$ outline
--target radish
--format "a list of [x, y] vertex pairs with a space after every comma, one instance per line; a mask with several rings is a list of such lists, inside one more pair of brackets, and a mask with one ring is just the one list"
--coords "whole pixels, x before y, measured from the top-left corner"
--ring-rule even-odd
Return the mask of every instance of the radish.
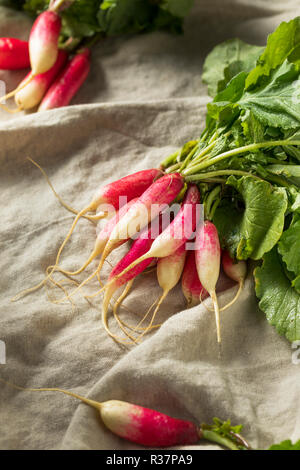
[[113, 433], [122, 438], [143, 446], [162, 447], [189, 444], [195, 444], [203, 435], [195, 424], [189, 421], [173, 418], [163, 413], [147, 408], [141, 406], [118, 400], [111, 400], [104, 402], [100, 402], [84, 397], [72, 392], [57, 388], [39, 388], [41, 389], [19, 387], [0, 379], [3, 382], [12, 387], [22, 391], [41, 392], [59, 392], [75, 398], [91, 407], [95, 408], [100, 414], [101, 419], [106, 427]]
[[28, 42], [24, 41], [14, 38], [0, 38], [0, 69], [5, 70], [14, 70], [26, 68], [30, 67], [29, 50]]
[[[208, 425], [204, 423], [199, 427], [194, 423], [190, 421], [173, 418], [165, 414], [152, 409], [118, 400], [110, 400], [103, 402], [99, 402], [60, 388], [26, 388], [20, 387], [4, 380], [0, 379], [1, 382], [17, 390], [35, 392], [57, 392], [70, 396], [95, 409], [99, 412], [101, 420], [108, 429], [117, 436], [142, 446], [161, 447], [194, 444], [201, 439], [204, 439], [222, 446], [231, 450], [251, 450], [251, 447], [245, 438], [236, 432], [235, 428], [230, 426], [230, 421], [224, 422], [214, 417], [214, 425]], [[225, 425], [225, 434], [222, 426]]]
[[[122, 276], [139, 263], [149, 258], [161, 258], [166, 257], [172, 254], [191, 237], [196, 228], [198, 220], [200, 199], [200, 194], [196, 185], [191, 185], [187, 192], [180, 210], [174, 219], [169, 225], [155, 240], [152, 245], [150, 250], [144, 255], [134, 261], [120, 274], [116, 277]], [[174, 173], [166, 176], [174, 177]], [[109, 282], [105, 287], [109, 288]], [[105, 250], [102, 256], [105, 254]]]
[[198, 304], [202, 300], [208, 297], [208, 292], [204, 288], [200, 282], [196, 266], [195, 251], [193, 250], [187, 254], [187, 258], [185, 264], [182, 277], [182, 290], [185, 297], [187, 301], [187, 308], [192, 307]]
[[[49, 87], [55, 78], [66, 62], [67, 58], [66, 52], [60, 50], [58, 54], [57, 59], [54, 65], [47, 72], [34, 76], [33, 79], [28, 82], [29, 77], [32, 76], [30, 72], [21, 83], [20, 86], [20, 91], [16, 92], [15, 99], [16, 103], [20, 109], [25, 110], [30, 109], [34, 107], [39, 104]], [[24, 87], [21, 86], [27, 82], [29, 83]]]
[[157, 274], [158, 282], [160, 286], [163, 290], [163, 292], [152, 315], [151, 321], [148, 326], [143, 332], [138, 339], [139, 339], [143, 336], [152, 328], [153, 322], [160, 307], [163, 301], [171, 290], [176, 286], [179, 281], [183, 271], [186, 257], [186, 253], [185, 244], [183, 244], [172, 254], [166, 257], [159, 259], [157, 263]]
[[31, 67], [33, 76], [47, 72], [56, 62], [58, 53], [58, 41], [61, 29], [61, 20], [59, 15], [55, 11], [47, 10], [39, 15], [35, 21], [31, 30], [29, 41], [29, 50]]
[[27, 78], [27, 80], [22, 82], [16, 89], [2, 97], [1, 98], [2, 101], [14, 96], [16, 93], [24, 88], [33, 80], [35, 76], [46, 72], [52, 68], [57, 60], [58, 52], [58, 41], [61, 28], [61, 20], [59, 16], [55, 11], [47, 10], [39, 15], [35, 21], [31, 30], [29, 41], [29, 53], [31, 69], [31, 73]]
[[38, 284], [17, 294], [12, 300], [13, 301], [24, 295], [33, 292], [44, 285], [54, 271], [59, 262], [60, 256], [76, 225], [79, 219], [89, 211], [96, 211], [101, 205], [104, 210], [105, 208], [103, 217], [110, 211], [114, 209], [119, 209], [120, 205], [135, 198], [140, 196], [155, 180], [161, 176], [162, 172], [158, 169], [152, 169], [148, 170], [143, 170], [127, 176], [106, 185], [98, 190], [95, 194], [90, 204], [80, 211], [75, 218], [71, 227], [65, 239], [59, 249], [56, 257], [56, 261], [48, 275]]
[[217, 230], [214, 224], [209, 221], [205, 221], [198, 229], [196, 234], [195, 251], [196, 266], [200, 282], [209, 294], [213, 302], [216, 320], [217, 334], [217, 339], [218, 343], [221, 343], [220, 321], [219, 308], [216, 293], [216, 285], [219, 277], [220, 269], [220, 244]]
[[231, 279], [239, 283], [239, 288], [233, 300], [231, 301], [224, 307], [220, 310], [224, 310], [232, 305], [238, 298], [241, 292], [244, 285], [245, 280], [247, 273], [247, 263], [243, 260], [233, 260], [230, 255], [229, 252], [224, 250], [222, 253], [222, 263], [223, 269], [226, 275]]
[[[136, 277], [139, 274], [145, 270], [154, 260], [154, 258], [147, 258], [146, 260], [142, 261], [122, 276], [115, 280], [115, 277], [131, 264], [132, 260], [139, 258], [148, 252], [153, 242], [152, 234], [153, 228], [151, 227], [143, 230], [137, 239], [133, 242], [132, 246], [128, 252], [117, 264], [113, 269], [110, 274], [108, 281], [112, 281], [108, 289], [106, 289], [102, 305], [102, 322], [105, 329], [111, 337], [113, 336], [108, 327], [107, 318], [107, 314], [110, 301], [113, 295], [120, 287]], [[161, 231], [161, 219], [159, 222], [159, 231]]]
[[73, 57], [49, 89], [40, 106], [38, 111], [43, 111], [61, 107], [68, 105], [88, 76], [90, 68], [90, 51], [88, 48], [84, 48]]

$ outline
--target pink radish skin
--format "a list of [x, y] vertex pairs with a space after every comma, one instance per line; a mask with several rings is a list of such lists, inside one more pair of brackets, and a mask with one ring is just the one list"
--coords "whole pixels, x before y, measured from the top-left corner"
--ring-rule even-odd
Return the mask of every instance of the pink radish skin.
[[127, 268], [132, 262], [134, 260], [144, 255], [150, 248], [153, 242], [151, 227], [143, 230], [138, 238], [134, 242], [128, 253], [118, 262], [111, 272], [109, 277], [108, 282], [112, 281], [108, 289], [106, 289], [102, 305], [102, 318], [103, 324], [107, 332], [111, 335], [107, 323], [107, 313], [110, 301], [115, 291], [120, 287], [136, 277], [139, 274], [145, 270], [156, 258], [147, 258], [146, 260], [142, 261], [121, 277], [115, 280], [115, 277]]
[[213, 223], [209, 221], [205, 221], [204, 224], [199, 227], [196, 234], [195, 249], [195, 256], [198, 275], [201, 283], [209, 294], [213, 302], [215, 311], [218, 343], [221, 343], [219, 308], [216, 293], [216, 286], [220, 272], [220, 267], [221, 251], [217, 229]]
[[28, 42], [24, 41], [14, 38], [0, 38], [0, 69], [5, 70], [13, 70], [22, 69], [30, 67], [29, 50]]
[[189, 444], [195, 444], [199, 439], [199, 433], [196, 425], [189, 421], [177, 419], [151, 409], [115, 400], [103, 403], [100, 412], [101, 417], [106, 427], [119, 436], [130, 441], [143, 446], [164, 447], [169, 446]]
[[239, 283], [239, 288], [234, 298], [225, 306], [221, 309], [222, 311], [228, 308], [234, 304], [239, 297], [242, 291], [246, 277], [247, 273], [247, 263], [243, 260], [233, 260], [229, 255], [228, 251], [222, 251], [222, 263], [223, 269], [225, 273], [228, 277], [234, 281]]
[[[25, 110], [30, 109], [38, 105], [47, 91], [49, 87], [59, 72], [65, 64], [67, 60], [67, 55], [65, 51], [60, 50], [58, 54], [57, 59], [53, 67], [43, 74], [39, 74], [35, 76], [29, 82], [29, 78], [32, 76], [30, 72], [21, 83], [20, 86], [21, 90], [16, 93], [15, 97], [15, 101], [19, 108]], [[28, 80], [28, 84], [23, 88], [22, 87]]]
[[223, 251], [222, 254], [222, 263], [223, 269], [226, 275], [231, 279], [239, 283], [240, 284], [244, 284], [245, 279], [247, 274], [247, 266], [246, 262], [242, 260], [238, 260], [234, 261], [230, 256], [229, 252], [227, 251]]
[[56, 62], [58, 53], [58, 41], [61, 29], [61, 20], [59, 16], [56, 12], [48, 10], [40, 14], [35, 21], [31, 30], [29, 41], [29, 51], [31, 67], [33, 76], [47, 72]]
[[[147, 225], [152, 220], [156, 218], [158, 214], [164, 210], [166, 205], [170, 204], [176, 197], [183, 187], [184, 183], [182, 176], [178, 173], [165, 175], [153, 183], [140, 197], [136, 203], [132, 206], [128, 212], [120, 221], [116, 226], [113, 231], [102, 255], [101, 261], [98, 270], [100, 271], [104, 261], [107, 257], [119, 243], [120, 239], [126, 239], [132, 237]], [[156, 257], [155, 255], [148, 257]], [[139, 261], [135, 261], [136, 265]]]
[[209, 296], [208, 292], [204, 288], [200, 282], [196, 266], [195, 251], [193, 250], [188, 253], [183, 272], [182, 279], [182, 290], [185, 297], [187, 301], [187, 307], [192, 307], [199, 304], [200, 300], [203, 300]]
[[125, 274], [130, 269], [134, 267], [138, 263], [150, 257], [161, 258], [169, 256], [172, 254], [189, 239], [196, 228], [197, 218], [197, 213], [199, 209], [200, 195], [196, 185], [191, 185], [187, 192], [181, 208], [180, 210], [174, 219], [169, 225], [155, 240], [152, 245], [150, 250], [142, 257], [133, 262], [121, 275]]
[[118, 210], [120, 207], [120, 198], [124, 198], [128, 202], [135, 198], [140, 197], [155, 181], [157, 179], [163, 175], [162, 171], [158, 169], [151, 169], [147, 170], [144, 170], [131, 174], [102, 187], [95, 193], [88, 210], [96, 210], [100, 205], [107, 206], [111, 206]]
[[60, 75], [49, 89], [40, 106], [38, 111], [43, 111], [61, 107], [67, 106], [85, 81], [90, 71], [90, 49], [85, 48], [71, 59]]

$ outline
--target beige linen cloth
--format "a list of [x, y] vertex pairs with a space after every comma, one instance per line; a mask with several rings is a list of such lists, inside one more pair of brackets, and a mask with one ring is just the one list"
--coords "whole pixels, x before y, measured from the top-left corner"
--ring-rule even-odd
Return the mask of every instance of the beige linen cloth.
[[[255, 447], [264, 448], [275, 441], [300, 438], [300, 366], [292, 364], [292, 346], [270, 326], [258, 308], [251, 277], [247, 281], [239, 302], [222, 314], [223, 358], [218, 360], [214, 318], [203, 306], [187, 309], [179, 286], [166, 298], [158, 318], [164, 325], [137, 346], [128, 348], [117, 344], [103, 331], [100, 319], [101, 298], [97, 298], [90, 304], [80, 296], [75, 297], [77, 309], [72, 310], [71, 304], [57, 305], [49, 302], [45, 290], [40, 290], [12, 304], [9, 299], [19, 291], [40, 281], [47, 266], [54, 261], [56, 252], [72, 222], [73, 216], [60, 206], [38, 170], [24, 159], [29, 156], [39, 162], [47, 171], [57, 191], [68, 203], [79, 210], [88, 204], [96, 188], [131, 172], [157, 166], [162, 159], [189, 139], [197, 137], [204, 126], [205, 108], [208, 98], [200, 77], [204, 57], [213, 46], [223, 40], [237, 36], [251, 43], [264, 44], [267, 36], [280, 22], [300, 14], [299, 1], [265, 0], [198, 0], [186, 23], [184, 37], [174, 37], [161, 33], [107, 40], [95, 48], [90, 76], [71, 107], [38, 114], [8, 116], [1, 111], [0, 135], [1, 233], [0, 272], [1, 294], [0, 339], [6, 343], [6, 365], [0, 365], [0, 376], [24, 387], [61, 387], [99, 400], [118, 399], [153, 408], [179, 418], [209, 422], [215, 416], [245, 425], [244, 433]], [[94, 410], [63, 394], [20, 392], [0, 384], [0, 449], [135, 449], [139, 447], [118, 438], [105, 429]], [[123, 308], [121, 315], [126, 322], [136, 323], [160, 292], [154, 273], [139, 277], [125, 304], [132, 314]], [[94, 244], [96, 226], [82, 219], [62, 255], [62, 265], [67, 269], [76, 269], [85, 260]], [[31, 23], [21, 15], [2, 8], [0, 19], [1, 36], [12, 35], [26, 38]], [[24, 73], [2, 73], [0, 77], [13, 87]], [[235, 293], [235, 288], [220, 296], [220, 303], [228, 301]], [[219, 449], [200, 442], [194, 449]], [[92, 293], [97, 287], [92, 281], [84, 292]], [[122, 248], [109, 259], [113, 263], [121, 256]], [[110, 271], [107, 263], [102, 277]], [[94, 262], [87, 272], [91, 273], [96, 266]], [[61, 291], [49, 294], [61, 296]]]

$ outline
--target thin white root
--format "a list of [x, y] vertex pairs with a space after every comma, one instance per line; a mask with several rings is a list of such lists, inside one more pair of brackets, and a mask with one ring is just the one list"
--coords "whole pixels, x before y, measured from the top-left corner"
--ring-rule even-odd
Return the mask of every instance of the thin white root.
[[[239, 287], [237, 292], [234, 298], [227, 304], [218, 310], [221, 312], [225, 311], [227, 309], [233, 305], [238, 299], [241, 293], [244, 286], [244, 281], [242, 281], [239, 283]], [[215, 310], [213, 309], [212, 309], [208, 306], [205, 303], [204, 305], [205, 307], [208, 311], [212, 312]]]
[[129, 293], [135, 279], [131, 279], [126, 285], [124, 290], [117, 300], [115, 302], [113, 308], [113, 315], [119, 326], [123, 332], [131, 341], [136, 342], [136, 338], [129, 333], [123, 325], [123, 323], [120, 319], [118, 315], [118, 309], [122, 303], [123, 301]]
[[21, 85], [21, 84], [16, 88], [12, 91], [5, 95], [1, 97], [0, 98], [0, 102], [5, 101], [10, 98], [14, 97], [17, 92], [22, 90], [23, 89], [32, 81], [35, 76], [31, 74], [25, 82]]
[[[45, 170], [36, 162], [31, 158], [27, 156], [27, 160], [29, 161], [39, 169], [53, 193], [63, 207], [73, 214], [78, 215], [79, 211], [78, 211], [67, 204], [56, 191], [51, 182]], [[102, 214], [90, 215], [83, 215], [82, 217], [87, 219], [93, 222], [95, 222], [105, 217], [106, 217], [107, 213], [103, 212]]]
[[149, 332], [152, 327], [154, 320], [159, 309], [162, 303], [168, 294], [169, 292], [169, 290], [168, 290], [164, 292], [160, 298], [158, 303], [152, 315], [151, 320], [149, 324], [143, 332], [138, 336], [137, 340], [140, 341], [143, 336]]
[[210, 297], [211, 296], [213, 302], [215, 315], [216, 324], [217, 338], [217, 342], [220, 343], [221, 343], [221, 338], [220, 319], [220, 313], [216, 292], [214, 291], [210, 293]]

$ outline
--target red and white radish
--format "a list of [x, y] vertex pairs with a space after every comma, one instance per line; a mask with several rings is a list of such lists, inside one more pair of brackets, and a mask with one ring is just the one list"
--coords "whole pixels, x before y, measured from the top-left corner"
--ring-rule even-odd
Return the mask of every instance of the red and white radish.
[[158, 169], [152, 169], [148, 170], [143, 170], [127, 176], [108, 184], [96, 191], [92, 200], [88, 205], [78, 213], [65, 239], [59, 249], [57, 254], [55, 263], [46, 277], [38, 284], [17, 294], [12, 300], [16, 300], [21, 296], [26, 295], [36, 290], [44, 285], [58, 265], [61, 254], [67, 242], [71, 236], [79, 219], [89, 211], [96, 211], [100, 206], [103, 210], [104, 208], [103, 217], [105, 217], [109, 211], [119, 209], [121, 205], [143, 194], [155, 180], [161, 176], [162, 171]]
[[0, 379], [0, 381], [5, 383], [10, 386], [19, 390], [35, 392], [59, 392], [77, 399], [98, 411], [101, 419], [105, 426], [114, 434], [124, 439], [143, 446], [161, 447], [190, 444], [194, 444], [203, 436], [199, 429], [194, 423], [187, 420], [176, 419], [158, 411], [118, 400], [111, 400], [104, 402], [99, 402], [79, 395], [69, 391], [57, 388], [40, 388], [40, 389], [20, 387]]
[[172, 254], [166, 257], [158, 259], [157, 264], [157, 276], [158, 282], [163, 291], [163, 292], [152, 315], [151, 320], [148, 326], [139, 337], [138, 340], [142, 337], [151, 329], [156, 316], [159, 309], [162, 303], [170, 291], [176, 286], [180, 279], [183, 271], [186, 257], [186, 253], [185, 244], [183, 244]]
[[201, 283], [199, 278], [196, 266], [195, 252], [196, 251], [192, 250], [188, 252], [182, 276], [182, 291], [187, 301], [187, 308], [192, 307], [198, 304], [203, 300], [209, 296], [208, 292], [204, 288]]
[[31, 67], [33, 76], [47, 72], [56, 62], [58, 53], [58, 41], [61, 29], [61, 20], [59, 15], [55, 11], [47, 10], [39, 15], [35, 21], [31, 30], [29, 41], [29, 50]]
[[209, 221], [205, 221], [204, 224], [200, 225], [196, 233], [195, 250], [196, 267], [200, 281], [211, 297], [214, 307], [216, 321], [217, 335], [217, 339], [218, 343], [221, 343], [220, 319], [220, 314], [218, 302], [216, 294], [216, 286], [220, 272], [220, 264], [221, 252], [219, 239], [217, 230], [214, 224]]
[[0, 69], [5, 70], [13, 70], [22, 69], [30, 67], [29, 50], [28, 42], [24, 41], [14, 38], [0, 38]]
[[[146, 254], [139, 258], [129, 265], [130, 266], [119, 275], [122, 276], [139, 263], [149, 258], [162, 258], [171, 255], [191, 237], [195, 230], [198, 222], [199, 216], [200, 193], [196, 185], [191, 185], [186, 194], [180, 210], [173, 220], [168, 226], [155, 240], [152, 245], [150, 250]], [[166, 176], [174, 177], [174, 173]], [[109, 288], [109, 282], [105, 287]]]
[[38, 111], [43, 111], [61, 107], [68, 105], [88, 76], [90, 69], [90, 51], [88, 48], [84, 48], [73, 57], [52, 85], [41, 103]]
[[[20, 86], [20, 91], [16, 92], [15, 99], [17, 106], [18, 104], [19, 109], [26, 110], [30, 109], [38, 105], [47, 91], [49, 87], [57, 75], [65, 64], [67, 60], [67, 55], [65, 51], [60, 50], [58, 54], [57, 59], [54, 65], [46, 72], [35, 76], [29, 81], [31, 74], [30, 72], [21, 83]], [[24, 83], [26, 86], [22, 87]]]
[[61, 20], [59, 16], [55, 11], [47, 10], [39, 15], [35, 21], [31, 30], [29, 41], [29, 53], [31, 69], [31, 73], [27, 78], [27, 80], [22, 82], [16, 89], [2, 97], [1, 96], [1, 101], [3, 101], [16, 95], [16, 93], [24, 88], [33, 80], [35, 76], [46, 72], [53, 67], [57, 59], [58, 53], [58, 41], [61, 29]]
[[221, 309], [222, 311], [228, 308], [234, 304], [238, 298], [243, 288], [247, 273], [247, 263], [243, 260], [233, 260], [230, 255], [229, 252], [224, 250], [222, 253], [222, 263], [223, 269], [226, 275], [231, 279], [238, 283], [239, 283], [239, 288], [237, 292], [235, 297], [225, 306]]

